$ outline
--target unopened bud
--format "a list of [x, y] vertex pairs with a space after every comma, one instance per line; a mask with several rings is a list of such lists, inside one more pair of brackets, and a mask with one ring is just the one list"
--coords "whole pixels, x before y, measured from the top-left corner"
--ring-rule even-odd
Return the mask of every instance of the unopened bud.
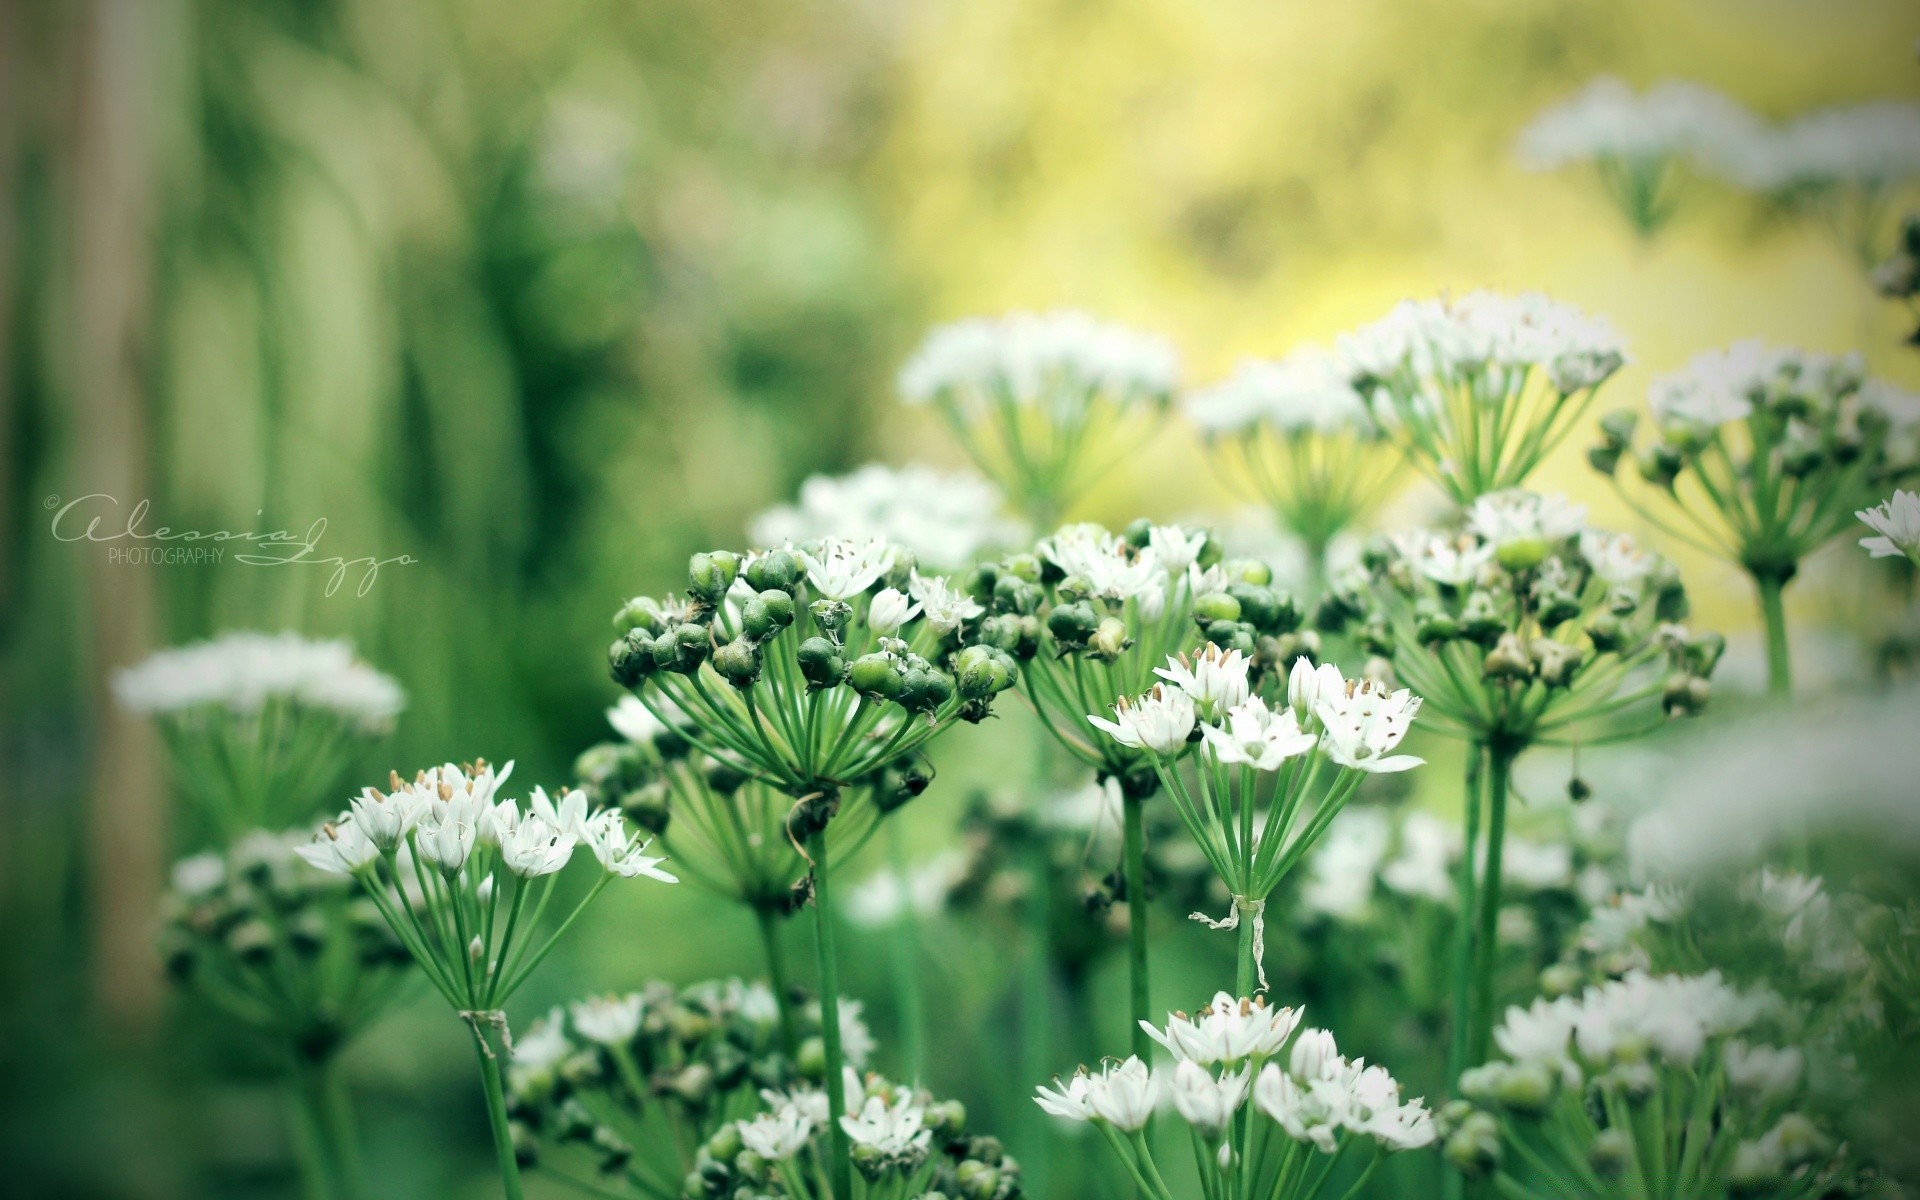
[[900, 695], [903, 683], [897, 662], [891, 655], [883, 653], [869, 653], [856, 659], [849, 665], [847, 678], [856, 691], [870, 698], [893, 699]]
[[762, 669], [762, 656], [757, 644], [749, 638], [743, 637], [726, 643], [713, 652], [712, 663], [714, 670], [736, 687], [744, 688], [752, 685], [758, 680]]
[[608, 653], [610, 675], [619, 686], [630, 689], [635, 687], [656, 668], [652, 635], [643, 629], [635, 628], [612, 644]]
[[1509, 632], [1501, 635], [1493, 648], [1486, 656], [1483, 666], [1483, 677], [1490, 679], [1526, 679], [1532, 674], [1533, 664], [1517, 635]]
[[1215, 621], [1236, 622], [1242, 619], [1242, 604], [1228, 592], [1216, 592], [1196, 597], [1193, 603], [1193, 613], [1195, 620], [1203, 625]]
[[795, 613], [793, 597], [783, 591], [769, 589], [747, 600], [741, 611], [742, 630], [745, 635], [756, 640], [763, 640], [784, 629], [793, 622]]
[[771, 551], [752, 560], [745, 566], [745, 576], [749, 584], [757, 592], [777, 590], [793, 593], [805, 572], [795, 553], [785, 549]]
[[1056, 606], [1048, 615], [1046, 623], [1048, 631], [1061, 646], [1072, 649], [1083, 647], [1098, 627], [1099, 619], [1089, 605], [1083, 601]]
[[738, 555], [723, 551], [696, 553], [689, 560], [688, 593], [695, 599], [710, 605], [717, 605], [723, 599], [738, 573], [740, 562]]
[[817, 635], [804, 640], [796, 650], [796, 659], [802, 675], [807, 681], [811, 691], [835, 686], [847, 676], [847, 665], [837, 645], [827, 637]]

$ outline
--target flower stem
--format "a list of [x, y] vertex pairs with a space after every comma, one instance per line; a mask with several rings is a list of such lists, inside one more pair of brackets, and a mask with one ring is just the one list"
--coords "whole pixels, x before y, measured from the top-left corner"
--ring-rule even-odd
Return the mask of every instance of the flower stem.
[[837, 961], [834, 946], [828, 862], [825, 829], [810, 834], [806, 846], [813, 863], [813, 890], [821, 1015], [821, 1030], [825, 1061], [825, 1089], [828, 1097], [830, 1150], [828, 1168], [834, 1200], [852, 1200], [849, 1139], [840, 1121], [845, 1114], [845, 1089], [842, 1080], [844, 1062], [839, 1018]]
[[769, 976], [769, 985], [775, 996], [778, 1010], [783, 1049], [790, 1056], [797, 1054], [798, 1042], [793, 1012], [790, 986], [787, 978], [784, 958], [779, 942], [778, 918], [774, 912], [762, 905], [755, 905], [754, 912], [760, 933]]
[[1148, 984], [1147, 909], [1145, 890], [1145, 868], [1144, 799], [1123, 794], [1124, 877], [1129, 921], [1130, 1051], [1144, 1061], [1150, 1061], [1151, 1043], [1140, 1022], [1151, 1020]]
[[1792, 690], [1792, 679], [1788, 633], [1783, 598], [1786, 581], [1776, 575], [1754, 574], [1754, 580], [1758, 594], [1766, 637], [1769, 694], [1781, 698], [1790, 697]]
[[1508, 749], [1487, 749], [1487, 855], [1480, 886], [1478, 928], [1475, 944], [1477, 959], [1473, 1033], [1468, 1062], [1474, 1065], [1485, 1061], [1490, 1049], [1491, 1033], [1497, 1011], [1496, 978], [1499, 956], [1498, 924], [1502, 899], [1504, 839], [1513, 754]]
[[1251, 912], [1239, 912], [1237, 968], [1235, 996], [1240, 997], [1251, 997], [1256, 983], [1258, 965], [1255, 953], [1255, 920]]
[[[1450, 1093], [1467, 1065], [1472, 1017], [1473, 936], [1476, 888], [1475, 873], [1480, 816], [1483, 749], [1477, 742], [1468, 746], [1464, 786], [1464, 833], [1462, 858], [1458, 867], [1458, 902], [1453, 940], [1451, 986], [1451, 1022], [1447, 1077]], [[1456, 1179], [1458, 1174], [1443, 1166], [1443, 1178]]]
[[338, 1149], [330, 1132], [327, 1076], [329, 1071], [327, 1062], [296, 1054], [289, 1086], [289, 1096], [295, 1148], [306, 1195], [312, 1200], [343, 1200], [348, 1194], [343, 1187]]
[[472, 1031], [480, 1067], [505, 1200], [522, 1200], [523, 1193], [518, 1162], [513, 1145], [505, 1102], [502, 1063], [508, 1052], [504, 1032], [477, 1020], [468, 1022]]
[[897, 816], [887, 820], [890, 856], [902, 900], [899, 918], [894, 924], [894, 971], [905, 1068], [908, 1080], [915, 1085], [924, 1084], [925, 1054], [925, 1012], [920, 970], [918, 924], [910, 881], [903, 827]]

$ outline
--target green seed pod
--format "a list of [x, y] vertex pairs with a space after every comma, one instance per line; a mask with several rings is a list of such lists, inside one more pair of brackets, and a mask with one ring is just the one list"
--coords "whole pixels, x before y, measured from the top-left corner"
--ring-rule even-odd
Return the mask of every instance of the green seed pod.
[[1537, 676], [1549, 687], [1566, 687], [1585, 658], [1578, 647], [1546, 638], [1535, 638], [1528, 648]]
[[979, 640], [981, 644], [994, 647], [1022, 659], [1030, 659], [1037, 650], [1038, 640], [1038, 623], [1035, 618], [1011, 613], [1000, 613], [986, 618], [980, 627]]
[[1007, 652], [991, 645], [977, 644], [964, 648], [954, 659], [958, 690], [963, 699], [971, 701], [986, 700], [1011, 686], [1015, 678], [1016, 668]]
[[1046, 623], [1048, 631], [1061, 646], [1072, 649], [1083, 647], [1098, 627], [1099, 619], [1090, 605], [1083, 601], [1056, 606], [1048, 615]]
[[672, 661], [667, 668], [678, 673], [688, 675], [694, 674], [712, 652], [712, 641], [710, 633], [706, 626], [689, 622], [677, 626], [670, 638]]
[[1029, 583], [1040, 583], [1043, 579], [1043, 563], [1037, 556], [1029, 553], [1010, 555], [1003, 563], [1003, 570], [1005, 574], [1011, 575]]
[[1578, 597], [1564, 588], [1551, 587], [1541, 589], [1537, 596], [1539, 621], [1547, 627], [1556, 626], [1579, 616], [1583, 607]]
[[1644, 447], [1637, 456], [1636, 465], [1643, 480], [1654, 486], [1670, 490], [1684, 466], [1685, 458], [1680, 448], [1665, 442], [1656, 442]]
[[761, 652], [756, 642], [743, 636], [721, 646], [712, 654], [712, 661], [714, 669], [736, 687], [744, 688], [752, 685], [759, 679], [763, 664]]
[[1148, 547], [1151, 541], [1152, 523], [1144, 518], [1137, 518], [1126, 526], [1121, 535], [1123, 541], [1136, 550], [1142, 550]]
[[748, 583], [757, 592], [777, 590], [793, 593], [804, 576], [804, 569], [798, 557], [788, 549], [771, 550], [746, 564], [745, 573]]
[[738, 556], [729, 552], [718, 551], [709, 553], [696, 553], [690, 559], [688, 577], [688, 593], [695, 599], [710, 605], [717, 605], [723, 599], [738, 573], [740, 561]]
[[1270, 588], [1236, 581], [1228, 586], [1227, 594], [1239, 603], [1241, 610], [1241, 619], [1251, 624], [1260, 632], [1274, 632], [1274, 626], [1280, 612], [1279, 599]]
[[1196, 621], [1202, 624], [1219, 621], [1236, 622], [1242, 619], [1242, 607], [1240, 601], [1228, 592], [1217, 592], [1196, 597], [1193, 603], [1193, 614]]
[[1490, 645], [1500, 638], [1507, 628], [1490, 593], [1476, 590], [1468, 596], [1459, 618], [1460, 631], [1466, 638], [1485, 645]]
[[1605, 1178], [1616, 1178], [1624, 1174], [1635, 1157], [1634, 1146], [1631, 1136], [1621, 1129], [1607, 1129], [1598, 1132], [1589, 1148], [1589, 1160], [1595, 1173]]
[[630, 689], [635, 687], [656, 668], [653, 636], [643, 629], [637, 628], [630, 631], [611, 645], [608, 655], [610, 675], [619, 686]]
[[870, 698], [895, 699], [900, 695], [904, 683], [898, 662], [892, 655], [875, 651], [857, 658], [849, 665], [847, 678], [856, 691]]
[[1686, 648], [1684, 658], [1685, 665], [1695, 674], [1702, 677], [1710, 676], [1726, 650], [1726, 638], [1717, 632], [1703, 632], [1692, 636]]
[[1545, 560], [1550, 548], [1546, 540], [1538, 537], [1511, 538], [1495, 548], [1495, 559], [1506, 570], [1516, 574], [1536, 568]]
[[1460, 631], [1459, 623], [1443, 604], [1431, 599], [1422, 599], [1415, 607], [1416, 636], [1422, 643], [1429, 644], [1444, 642], [1457, 637]]
[[1585, 630], [1597, 653], [1612, 653], [1619, 650], [1625, 639], [1625, 627], [1620, 618], [1608, 613], [1601, 613], [1590, 619], [1585, 626]]
[[992, 606], [997, 612], [1028, 614], [1035, 612], [1044, 596], [1043, 590], [1037, 585], [1011, 573], [1001, 577], [995, 587]]
[[1512, 1112], [1532, 1115], [1544, 1111], [1553, 1098], [1555, 1090], [1554, 1079], [1543, 1064], [1532, 1062], [1512, 1064], [1493, 1088], [1494, 1100]]
[[1605, 443], [1589, 447], [1586, 453], [1588, 463], [1596, 472], [1610, 477], [1616, 474], [1626, 447], [1609, 445]]
[[1225, 574], [1233, 581], [1260, 587], [1270, 586], [1272, 582], [1272, 571], [1268, 565], [1258, 560], [1249, 558], [1236, 558], [1224, 561], [1221, 565]]
[[1525, 647], [1516, 635], [1510, 632], [1501, 634], [1492, 650], [1488, 652], [1483, 664], [1483, 677], [1490, 679], [1524, 680], [1532, 675], [1533, 665]]
[[1674, 672], [1667, 677], [1663, 686], [1662, 701], [1665, 710], [1669, 716], [1686, 716], [1695, 715], [1704, 708], [1710, 696], [1710, 684], [1704, 679], [1682, 672]]
[[844, 601], [820, 599], [812, 602], [809, 606], [809, 611], [815, 622], [827, 635], [837, 639], [852, 618], [853, 612], [852, 607]]
[[898, 698], [900, 703], [910, 711], [918, 713], [934, 712], [954, 696], [954, 682], [935, 668], [912, 667], [903, 674]]
[[815, 635], [804, 640], [796, 650], [796, 659], [802, 675], [807, 680], [810, 690], [818, 690], [835, 686], [847, 677], [847, 666], [838, 646], [827, 637]]

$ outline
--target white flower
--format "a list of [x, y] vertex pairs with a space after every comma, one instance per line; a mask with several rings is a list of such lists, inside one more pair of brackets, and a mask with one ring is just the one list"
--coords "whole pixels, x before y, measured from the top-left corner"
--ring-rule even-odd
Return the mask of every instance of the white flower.
[[1920, 176], [1920, 103], [1889, 100], [1817, 110], [1800, 117], [1782, 128], [1752, 141], [1745, 153], [1728, 165], [1737, 182], [1751, 189], [1766, 191], [1851, 185], [1869, 189], [1883, 188]]
[[1148, 750], [1159, 755], [1172, 755], [1185, 746], [1197, 720], [1194, 704], [1187, 692], [1157, 684], [1145, 694], [1131, 700], [1123, 696], [1114, 707], [1115, 721], [1109, 721], [1090, 714], [1088, 720], [1123, 746]]
[[424, 799], [415, 791], [401, 786], [388, 796], [369, 786], [349, 802], [352, 820], [381, 851], [391, 851], [397, 848], [416, 827], [425, 808]]
[[344, 641], [310, 641], [292, 633], [272, 635], [237, 630], [206, 641], [160, 651], [138, 665], [115, 673], [112, 686], [119, 701], [132, 711], [153, 714], [175, 713], [216, 705], [243, 716], [258, 713], [269, 700], [277, 700], [337, 714], [368, 731], [384, 731], [404, 706], [404, 694], [396, 682], [355, 658], [351, 645]]
[[967, 593], [953, 586], [947, 578], [922, 576], [916, 572], [910, 577], [909, 590], [921, 610], [928, 625], [935, 633], [944, 636], [958, 628], [965, 622], [983, 614], [985, 609]]
[[913, 1166], [924, 1160], [930, 1145], [932, 1131], [924, 1127], [924, 1110], [913, 1102], [911, 1096], [903, 1093], [890, 1105], [879, 1096], [869, 1096], [857, 1113], [843, 1116], [840, 1123], [850, 1140], [857, 1145], [870, 1147], [895, 1166]]
[[1395, 536], [1394, 540], [1402, 555], [1428, 579], [1448, 587], [1463, 588], [1472, 585], [1493, 558], [1495, 547], [1490, 543], [1471, 537], [1450, 537], [1427, 531], [1413, 531]]
[[1640, 549], [1629, 535], [1588, 530], [1580, 533], [1579, 544], [1581, 555], [1598, 578], [1613, 587], [1631, 586], [1644, 578], [1657, 566], [1657, 559], [1650, 553]]
[[1260, 771], [1276, 771], [1288, 760], [1311, 751], [1319, 741], [1317, 733], [1301, 731], [1292, 710], [1271, 711], [1262, 698], [1255, 696], [1229, 710], [1225, 727], [1202, 725], [1204, 744], [1218, 762], [1225, 764], [1244, 764]]
[[1036, 1090], [1035, 1102], [1050, 1115], [1071, 1121], [1084, 1122], [1093, 1118], [1094, 1113], [1088, 1101], [1092, 1084], [1083, 1066], [1070, 1078], [1064, 1081], [1056, 1077], [1054, 1090], [1040, 1085]]
[[786, 1104], [774, 1112], [760, 1114], [751, 1120], [743, 1120], [735, 1123], [744, 1147], [768, 1162], [781, 1162], [793, 1157], [806, 1147], [815, 1127], [815, 1120], [796, 1105]]
[[1148, 604], [1156, 594], [1164, 604], [1166, 574], [1151, 548], [1137, 552], [1123, 539], [1096, 524], [1084, 523], [1063, 527], [1035, 547], [1040, 556], [1054, 563], [1064, 574], [1081, 578], [1094, 593], [1118, 601], [1138, 598]]
[[564, 1034], [562, 1010], [557, 1005], [514, 1040], [511, 1052], [511, 1062], [515, 1068], [538, 1072], [556, 1066], [570, 1054], [573, 1048]]
[[920, 405], [941, 398], [975, 412], [1002, 401], [1021, 406], [1076, 403], [1079, 397], [1094, 391], [1121, 405], [1164, 404], [1179, 383], [1178, 354], [1166, 339], [1101, 322], [1082, 312], [1065, 311], [1041, 314], [1015, 313], [999, 319], [973, 318], [935, 329], [901, 370], [898, 383], [906, 402]]
[[1376, 808], [1348, 807], [1333, 820], [1312, 856], [1301, 892], [1301, 902], [1309, 911], [1348, 921], [1358, 920], [1367, 909], [1379, 869], [1391, 836], [1391, 823], [1386, 813]]
[[1348, 373], [1335, 356], [1317, 347], [1305, 347], [1278, 361], [1250, 360], [1242, 362], [1228, 380], [1191, 396], [1186, 402], [1186, 412], [1202, 430], [1211, 433], [1235, 433], [1266, 425], [1290, 435], [1313, 433], [1332, 435], [1350, 431], [1371, 432], [1372, 424], [1362, 397], [1353, 387]]
[[1290, 1052], [1288, 1069], [1296, 1078], [1308, 1080], [1323, 1077], [1344, 1064], [1332, 1034], [1324, 1029], [1310, 1028], [1301, 1031]]
[[1334, 1153], [1341, 1130], [1346, 1098], [1345, 1089], [1338, 1080], [1320, 1079], [1298, 1082], [1275, 1063], [1269, 1063], [1261, 1071], [1252, 1089], [1255, 1106], [1270, 1117], [1294, 1140], [1310, 1143], [1323, 1153]]
[[1310, 722], [1317, 719], [1313, 716], [1320, 698], [1344, 691], [1348, 682], [1336, 664], [1325, 663], [1316, 667], [1305, 655], [1295, 658], [1289, 674], [1287, 704], [1298, 720], [1302, 716]]
[[1485, 495], [1476, 500], [1468, 515], [1468, 524], [1472, 531], [1497, 547], [1520, 541], [1558, 542], [1577, 536], [1585, 530], [1585, 507], [1568, 503], [1564, 496], [1538, 494], [1520, 488]]
[[1781, 1098], [1791, 1094], [1803, 1076], [1805, 1068], [1804, 1054], [1797, 1048], [1781, 1048], [1765, 1045], [1752, 1045], [1740, 1040], [1731, 1040], [1724, 1047], [1724, 1067], [1728, 1080], [1734, 1087], [1753, 1092], [1769, 1099]]
[[1089, 1077], [1084, 1101], [1094, 1116], [1109, 1123], [1123, 1132], [1134, 1132], [1144, 1127], [1158, 1106], [1161, 1080], [1138, 1057], [1130, 1056], [1123, 1062], [1109, 1065], [1097, 1075]]
[[478, 823], [486, 807], [469, 792], [461, 792], [428, 813], [419, 826], [415, 836], [415, 844], [424, 860], [449, 876], [457, 874], [465, 864], [477, 843]]
[[777, 547], [828, 538], [879, 539], [911, 551], [919, 561], [944, 571], [970, 567], [989, 547], [1014, 545], [1024, 536], [1018, 523], [998, 516], [1002, 503], [999, 493], [989, 482], [973, 474], [941, 472], [922, 466], [893, 468], [874, 462], [841, 477], [812, 476], [801, 485], [797, 504], [770, 509], [748, 523], [749, 538], [757, 546]]
[[655, 715], [654, 708], [661, 708], [671, 717], [678, 716], [678, 706], [660, 690], [654, 689], [649, 694], [649, 701], [644, 703], [632, 694], [623, 695], [614, 706], [606, 711], [607, 720], [616, 733], [635, 745], [651, 746], [659, 736], [669, 731], [669, 726]]
[[912, 868], [905, 880], [893, 869], [884, 869], [855, 884], [840, 903], [848, 921], [863, 927], [878, 927], [892, 924], [908, 911], [924, 916], [936, 915], [944, 908], [950, 890], [965, 869], [965, 857], [957, 851], [948, 851]]
[[1190, 530], [1178, 525], [1150, 526], [1148, 533], [1148, 547], [1159, 566], [1170, 575], [1182, 575], [1198, 565], [1198, 560], [1208, 541], [1208, 533], [1203, 529]]
[[[1382, 320], [1339, 339], [1340, 352], [1349, 372], [1364, 384], [1397, 387], [1432, 379], [1448, 386], [1471, 381], [1494, 371], [1522, 379], [1534, 368], [1546, 372], [1561, 392], [1596, 387], [1625, 362], [1624, 344], [1608, 324], [1534, 292], [1511, 296], [1477, 291], [1452, 300], [1403, 301]], [[1423, 393], [1419, 401], [1429, 406], [1438, 402]]]
[[1542, 171], [1578, 162], [1615, 160], [1633, 163], [1648, 163], [1686, 157], [1699, 166], [1717, 166], [1749, 152], [1748, 146], [1763, 135], [1763, 125], [1750, 111], [1714, 90], [1686, 81], [1663, 81], [1640, 95], [1618, 78], [1603, 76], [1566, 100], [1541, 112], [1520, 136], [1518, 150], [1524, 166]]
[[863, 1004], [860, 1000], [842, 999], [838, 1006], [840, 1032], [843, 1055], [847, 1062], [856, 1067], [864, 1066], [877, 1048], [877, 1042], [862, 1019]]
[[570, 859], [578, 839], [576, 834], [569, 832], [564, 833], [546, 820], [536, 815], [529, 816], [499, 841], [498, 848], [504, 865], [508, 871], [522, 878], [533, 878], [554, 873], [564, 868]]
[[379, 858], [379, 849], [350, 817], [335, 823], [323, 824], [313, 842], [296, 848], [296, 853], [309, 864], [327, 872], [345, 874], [357, 873], [371, 866]]
[[1389, 691], [1386, 686], [1372, 680], [1349, 681], [1343, 690], [1318, 698], [1315, 712], [1324, 730], [1323, 746], [1330, 759], [1341, 765], [1371, 773], [1393, 773], [1420, 766], [1425, 761], [1415, 756], [1386, 754], [1401, 742], [1422, 703], [1410, 690]]
[[531, 816], [542, 820], [558, 832], [584, 837], [585, 827], [589, 817], [589, 802], [583, 790], [570, 788], [562, 792], [557, 802], [541, 787], [535, 786], [529, 800], [528, 809]]
[[1442, 904], [1452, 903], [1456, 889], [1448, 866], [1459, 856], [1459, 838], [1456, 825], [1418, 810], [1408, 813], [1400, 824], [1398, 853], [1380, 871], [1382, 885], [1401, 895], [1424, 898]]
[[1173, 1012], [1164, 1031], [1142, 1020], [1141, 1027], [1179, 1060], [1208, 1065], [1231, 1065], [1253, 1057], [1269, 1057], [1278, 1053], [1299, 1024], [1302, 1015], [1298, 1009], [1270, 1006], [1263, 997], [1236, 998], [1222, 991], [1206, 1006], [1190, 1017], [1183, 1013]]
[[1860, 539], [1860, 544], [1875, 558], [1914, 556], [1920, 553], [1920, 496], [1906, 490], [1896, 490], [1891, 498], [1871, 509], [1857, 511], [1855, 516], [1881, 536]]
[[582, 1038], [606, 1046], [622, 1046], [631, 1042], [638, 1032], [644, 1008], [644, 998], [638, 993], [630, 993], [624, 996], [593, 997], [571, 1004], [570, 1009], [574, 1029]]
[[857, 540], [839, 537], [829, 537], [819, 542], [814, 551], [802, 551], [801, 555], [806, 565], [809, 584], [818, 596], [832, 600], [846, 600], [865, 592], [887, 572], [894, 562], [893, 546], [878, 538]]
[[1194, 700], [1197, 712], [1209, 719], [1217, 719], [1231, 709], [1247, 700], [1250, 693], [1248, 675], [1252, 662], [1239, 650], [1224, 651], [1210, 642], [1195, 653], [1169, 657], [1167, 666], [1155, 669], [1156, 675], [1179, 688]]
[[623, 813], [616, 809], [605, 809], [582, 824], [581, 839], [606, 872], [627, 878], [643, 875], [667, 883], [678, 883], [677, 877], [659, 868], [666, 858], [646, 856], [645, 852], [652, 840], [634, 842], [625, 829]]
[[1248, 1067], [1226, 1072], [1217, 1079], [1204, 1066], [1190, 1060], [1177, 1063], [1167, 1083], [1167, 1090], [1175, 1108], [1186, 1121], [1206, 1137], [1215, 1137], [1225, 1130], [1248, 1093], [1251, 1071]]
[[226, 881], [226, 862], [219, 853], [207, 852], [178, 860], [170, 871], [170, 885], [175, 892], [188, 899], [196, 899], [218, 890]]
[[886, 588], [875, 595], [870, 602], [868, 617], [868, 625], [875, 634], [884, 637], [894, 637], [905, 624], [919, 615], [922, 606], [909, 601], [905, 595], [893, 588]]

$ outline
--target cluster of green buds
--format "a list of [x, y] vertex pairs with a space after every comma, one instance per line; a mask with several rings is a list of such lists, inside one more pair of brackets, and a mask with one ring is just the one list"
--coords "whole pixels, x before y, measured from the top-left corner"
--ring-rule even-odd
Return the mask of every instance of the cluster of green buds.
[[1337, 586], [1318, 614], [1324, 624], [1346, 628], [1374, 659], [1368, 674], [1391, 673], [1425, 698], [1429, 723], [1455, 737], [1513, 752], [1532, 744], [1602, 740], [1615, 732], [1608, 726], [1587, 730], [1588, 723], [1612, 723], [1619, 715], [1651, 714], [1652, 720], [1698, 712], [1708, 699], [1710, 676], [1724, 649], [1723, 637], [1689, 632], [1681, 623], [1690, 609], [1674, 566], [1624, 536], [1588, 529], [1583, 510], [1559, 498], [1514, 490], [1486, 496], [1473, 505], [1459, 531], [1417, 531], [1383, 540], [1368, 548], [1362, 570]]
[[881, 541], [828, 540], [742, 556], [724, 551], [697, 554], [690, 560], [687, 598], [635, 599], [619, 614], [626, 631], [609, 651], [611, 675], [663, 723], [672, 724], [711, 761], [810, 803], [794, 813], [800, 840], [832, 816], [840, 788], [911, 760], [930, 740], [959, 721], [977, 722], [988, 716], [992, 699], [1017, 681], [1013, 657], [975, 639], [982, 608], [941, 578], [919, 575], [911, 554]]
[[[826, 1074], [819, 1005], [796, 1005], [793, 1018], [799, 1037], [794, 1051], [788, 1053], [781, 1029], [782, 1005], [767, 984], [730, 979], [677, 988], [658, 981], [628, 995], [587, 998], [550, 1012], [515, 1041], [507, 1074], [508, 1106], [518, 1161], [564, 1179], [590, 1178], [601, 1188], [625, 1189], [642, 1196], [676, 1195], [696, 1167], [695, 1148], [733, 1122], [764, 1109], [763, 1095], [821, 1088]], [[841, 1013], [842, 1033], [853, 1061], [863, 1063], [875, 1044], [850, 1002]]]
[[314, 836], [309, 829], [280, 834], [255, 831], [224, 852], [206, 852], [176, 862], [162, 905], [161, 950], [168, 975], [232, 1019], [287, 1048], [304, 1061], [323, 1061], [378, 1016], [408, 979], [411, 957], [371, 901], [360, 895], [349, 879], [311, 867], [295, 853]]
[[1778, 998], [1739, 992], [1716, 975], [1635, 975], [1510, 1011], [1494, 1037], [1504, 1056], [1463, 1074], [1460, 1099], [1440, 1114], [1447, 1159], [1470, 1177], [1493, 1177], [1501, 1195], [1532, 1195], [1543, 1189], [1609, 1200], [1656, 1195], [1792, 1198], [1856, 1195], [1860, 1174], [1845, 1146], [1811, 1114], [1808, 1055], [1798, 1047], [1767, 1042]]
[[[1873, 278], [1876, 287], [1882, 295], [1906, 304], [1920, 320], [1920, 214], [1913, 214], [1906, 217], [1902, 225], [1897, 247], [1893, 255], [1876, 267]], [[1910, 345], [1920, 346], [1920, 326], [1907, 338]]]
[[1625, 363], [1624, 345], [1608, 324], [1536, 293], [1510, 296], [1478, 291], [1455, 299], [1403, 302], [1382, 319], [1338, 340], [1354, 389], [1364, 398], [1377, 425], [1457, 506], [1465, 507], [1487, 493], [1519, 487], [1579, 422], [1597, 392]]
[[1318, 637], [1301, 628], [1303, 612], [1289, 593], [1273, 588], [1270, 568], [1254, 560], [1222, 560], [1220, 544], [1207, 532], [1137, 521], [1119, 536], [1091, 523], [1064, 527], [1028, 552], [978, 567], [969, 588], [988, 613], [980, 627], [980, 641], [1019, 660], [1028, 697], [1051, 733], [1077, 759], [1136, 795], [1150, 795], [1157, 787], [1151, 759], [1140, 749], [1096, 735], [1087, 716], [1105, 711], [1116, 697], [1135, 695], [1150, 688], [1169, 657], [1208, 645], [1241, 653], [1258, 677], [1282, 670], [1296, 658], [1318, 653]]
[[1619, 410], [1601, 420], [1602, 440], [1588, 452], [1593, 466], [1622, 485], [1626, 458], [1645, 490], [1620, 485], [1621, 495], [1643, 519], [1674, 538], [1743, 569], [1755, 580], [1767, 627], [1773, 684], [1783, 692], [1790, 678], [1780, 593], [1810, 554], [1853, 528], [1855, 510], [1872, 508], [1893, 486], [1920, 472], [1920, 399], [1865, 378], [1859, 355], [1837, 356], [1770, 347], [1750, 341], [1696, 357], [1684, 370], [1655, 381], [1649, 398], [1650, 433], [1639, 439], [1637, 413]]

